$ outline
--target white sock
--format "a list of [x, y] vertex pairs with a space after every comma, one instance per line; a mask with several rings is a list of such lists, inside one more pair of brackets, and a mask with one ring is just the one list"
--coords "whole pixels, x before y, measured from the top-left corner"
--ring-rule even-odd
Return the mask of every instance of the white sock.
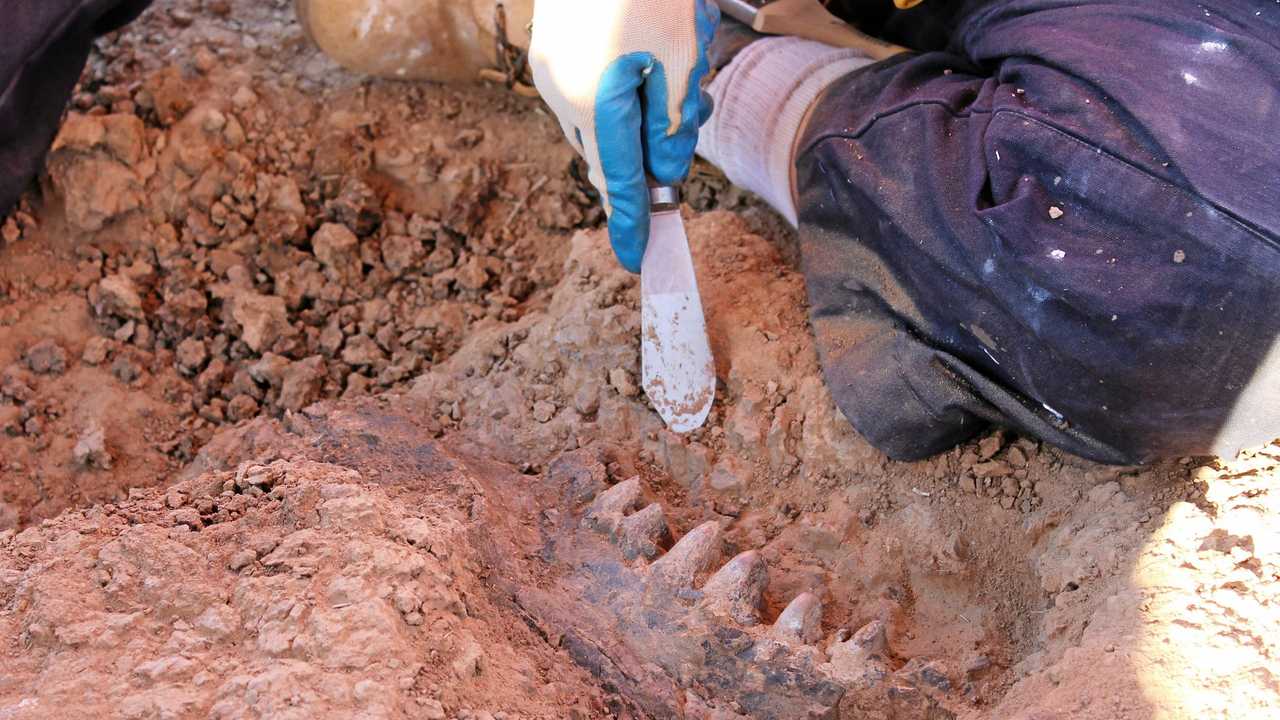
[[720, 71], [707, 88], [715, 103], [711, 119], [701, 130], [696, 152], [722, 170], [731, 182], [759, 195], [795, 227], [798, 223], [792, 188], [792, 162], [802, 123], [810, 106], [824, 89], [842, 76], [873, 61], [854, 51], [792, 37], [771, 37], [755, 41], [739, 52], [732, 62]]

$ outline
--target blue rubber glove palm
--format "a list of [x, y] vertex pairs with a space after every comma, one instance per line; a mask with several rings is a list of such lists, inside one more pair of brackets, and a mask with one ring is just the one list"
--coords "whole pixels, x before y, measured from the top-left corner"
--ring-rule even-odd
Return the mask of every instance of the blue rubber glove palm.
[[708, 70], [707, 50], [719, 20], [718, 6], [706, 0], [535, 0], [530, 60], [537, 89], [557, 116], [567, 138], [587, 161], [591, 183], [599, 190], [607, 213], [610, 239], [620, 263], [631, 272], [639, 272], [649, 234], [649, 207], [646, 172], [661, 185], [676, 184], [686, 177], [692, 164], [700, 125], [710, 116], [711, 106], [699, 87]]

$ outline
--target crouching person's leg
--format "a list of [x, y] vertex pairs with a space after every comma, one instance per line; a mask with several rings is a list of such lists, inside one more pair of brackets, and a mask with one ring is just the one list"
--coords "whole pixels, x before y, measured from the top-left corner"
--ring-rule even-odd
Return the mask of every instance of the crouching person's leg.
[[300, 26], [324, 53], [350, 71], [377, 77], [452, 82], [472, 82], [484, 77], [514, 84], [520, 82], [525, 73], [525, 54], [530, 42], [529, 28], [534, 0], [294, 0]]
[[46, 152], [56, 134], [62, 113], [87, 59], [92, 40], [97, 36], [115, 29], [135, 18], [151, 0], [13, 0], [4, 4], [4, 36], [0, 43], [0, 216], [8, 212], [39, 168]]
[[1191, 2], [1145, 9], [1115, 5], [1012, 0], [971, 16], [958, 28], [953, 52], [902, 57], [848, 73], [828, 85], [812, 109], [796, 154], [796, 204], [815, 329], [827, 382], [838, 405], [858, 430], [892, 457], [917, 458], [940, 451], [995, 423], [1037, 436], [1078, 454], [1109, 462], [1136, 462], [1173, 454], [1227, 451], [1280, 436], [1280, 297], [1280, 158], [1269, 145], [1280, 129], [1280, 54], [1267, 39], [1276, 35], [1242, 6], [1239, 18], [1201, 12]]

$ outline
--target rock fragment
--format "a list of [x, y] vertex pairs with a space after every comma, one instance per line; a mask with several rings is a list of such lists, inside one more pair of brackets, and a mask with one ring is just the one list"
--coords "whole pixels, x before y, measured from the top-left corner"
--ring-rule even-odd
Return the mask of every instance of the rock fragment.
[[386, 361], [385, 352], [380, 348], [374, 339], [366, 335], [357, 335], [347, 339], [346, 344], [341, 354], [341, 358], [345, 363], [355, 366], [373, 366]]
[[209, 356], [207, 347], [202, 340], [195, 338], [188, 338], [179, 343], [175, 351], [175, 360], [180, 370], [189, 375], [196, 373], [201, 369]]
[[58, 375], [66, 371], [66, 351], [52, 339], [44, 339], [31, 346], [24, 354], [24, 359], [28, 367], [37, 374], [47, 374]]
[[174, 526], [186, 526], [194, 530], [200, 530], [204, 525], [203, 521], [198, 511], [193, 508], [181, 508], [171, 513], [170, 518]]
[[392, 235], [383, 240], [381, 250], [383, 263], [394, 276], [400, 277], [421, 264], [424, 252], [422, 241], [417, 238], [403, 235]]
[[282, 409], [296, 412], [317, 400], [324, 376], [325, 363], [323, 358], [317, 355], [290, 364], [283, 374], [279, 399], [278, 403]]
[[460, 649], [452, 664], [452, 668], [459, 680], [474, 677], [482, 672], [484, 655], [482, 647], [473, 639], [468, 639]]
[[250, 549], [243, 549], [233, 554], [228, 563], [229, 569], [237, 572], [249, 566], [256, 561], [257, 557], [256, 553]]
[[613, 368], [609, 373], [609, 383], [622, 397], [633, 398], [639, 394], [639, 389], [635, 382], [631, 373], [624, 368]]
[[113, 316], [126, 319], [145, 320], [142, 299], [133, 281], [125, 275], [115, 274], [102, 278], [97, 287], [97, 298], [94, 304], [95, 312], [100, 316]]
[[972, 469], [975, 475], [980, 478], [1002, 478], [1013, 474], [1013, 469], [1008, 462], [1000, 460], [996, 460], [975, 464]]
[[132, 383], [142, 377], [144, 370], [133, 359], [123, 354], [116, 357], [111, 366], [112, 373], [120, 382], [128, 384]]
[[585, 524], [607, 534], [615, 532], [625, 515], [639, 507], [642, 491], [638, 475], [617, 484], [598, 494], [585, 513]]
[[84, 351], [81, 357], [81, 361], [87, 365], [101, 365], [111, 353], [111, 341], [104, 337], [94, 337], [84, 344]]
[[312, 249], [332, 279], [349, 283], [358, 282], [362, 275], [358, 238], [344, 225], [336, 223], [326, 223], [320, 227], [312, 237]]
[[287, 310], [284, 299], [276, 296], [267, 296], [251, 292], [243, 292], [235, 295], [231, 301], [233, 318], [240, 326], [242, 340], [255, 352], [263, 352], [270, 349], [279, 338], [290, 330]]
[[112, 468], [113, 458], [106, 445], [104, 428], [98, 423], [92, 423], [80, 436], [73, 449], [73, 457], [76, 463], [87, 468], [94, 468], [106, 470]]
[[1004, 438], [1002, 432], [997, 432], [989, 435], [981, 440], [979, 444], [979, 459], [983, 461], [989, 460], [998, 453], [1002, 446]]
[[710, 569], [721, 554], [721, 543], [722, 531], [719, 523], [711, 520], [696, 527], [684, 536], [661, 558], [653, 564], [652, 570], [655, 577], [673, 586], [691, 587], [696, 577]]
[[226, 413], [227, 418], [233, 422], [237, 422], [251, 419], [257, 415], [259, 411], [259, 403], [251, 396], [244, 394], [240, 394], [231, 399], [227, 404]]
[[538, 422], [543, 423], [549, 422], [555, 415], [556, 409], [555, 405], [545, 400], [536, 402], [532, 409], [533, 418]]

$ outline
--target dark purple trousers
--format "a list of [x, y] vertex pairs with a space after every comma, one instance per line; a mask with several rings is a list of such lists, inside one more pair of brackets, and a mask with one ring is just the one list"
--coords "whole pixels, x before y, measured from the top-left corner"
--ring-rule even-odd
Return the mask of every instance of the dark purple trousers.
[[870, 65], [838, 82], [818, 103], [802, 142], [798, 166], [803, 258], [821, 359], [835, 401], [857, 429], [890, 456], [911, 460], [939, 452], [995, 424], [1012, 428], [1099, 461], [1130, 464], [1170, 455], [1222, 452], [1280, 437], [1280, 5], [1274, 0], [1234, 0], [1230, 2], [1013, 0], [959, 3], [928, 0], [916, 16], [891, 15], [901, 41], [915, 31], [946, 47]]
[[115, 29], [133, 19], [149, 4], [151, 0], [3, 0], [0, 4], [0, 108], [0, 216], [5, 215], [40, 168], [44, 157], [58, 129], [60, 118], [88, 57], [92, 40], [97, 36]]

